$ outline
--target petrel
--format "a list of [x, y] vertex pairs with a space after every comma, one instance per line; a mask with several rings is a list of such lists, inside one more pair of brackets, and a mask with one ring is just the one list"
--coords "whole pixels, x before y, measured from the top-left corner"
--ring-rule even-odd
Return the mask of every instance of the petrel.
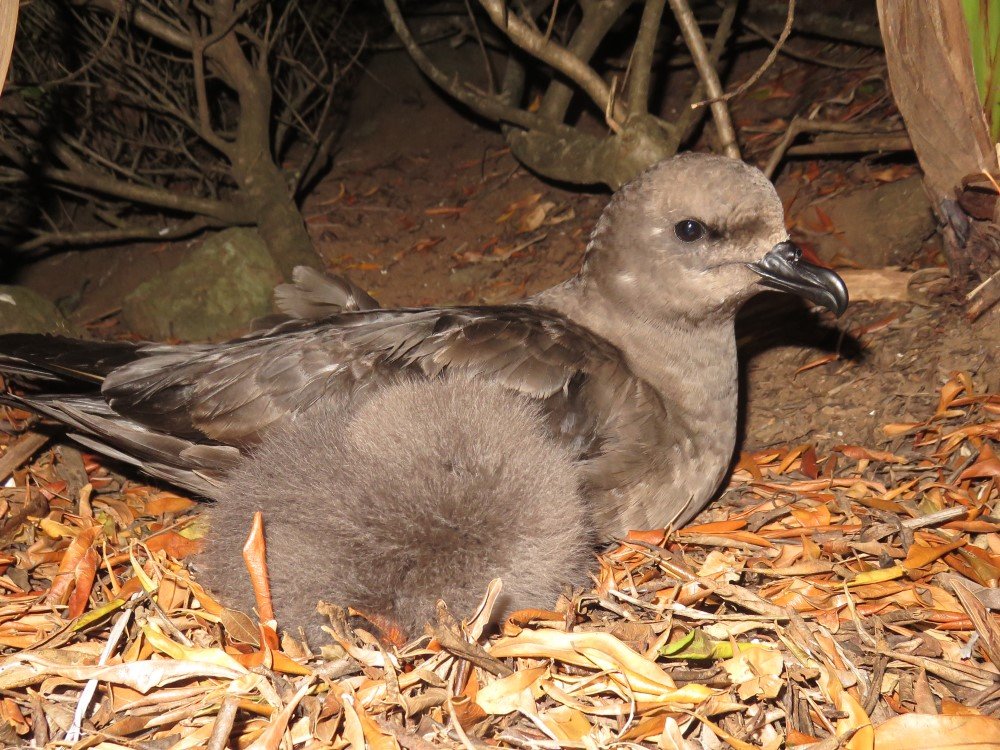
[[[37, 390], [4, 399], [64, 423], [78, 442], [217, 502], [213, 524], [229, 525], [228, 516], [259, 508], [282, 546], [268, 549], [290, 572], [274, 590], [280, 619], [282, 600], [323, 598], [382, 612], [409, 627], [432, 609], [434, 591], [453, 596], [479, 594], [496, 574], [507, 575], [514, 606], [551, 604], [552, 580], [532, 586], [532, 568], [544, 565], [569, 579], [585, 562], [586, 539], [599, 541], [632, 529], [684, 525], [717, 491], [734, 452], [737, 415], [736, 311], [749, 297], [768, 288], [795, 293], [840, 315], [849, 299], [838, 274], [807, 262], [789, 239], [779, 198], [765, 175], [743, 161], [688, 152], [653, 166], [614, 194], [593, 231], [580, 273], [564, 283], [514, 305], [384, 309], [349, 282], [325, 282], [304, 270], [276, 296], [289, 318], [271, 328], [220, 345], [100, 343], [37, 335], [0, 335], [0, 373], [30, 383]], [[223, 589], [240, 564], [228, 529], [205, 565]], [[429, 580], [415, 605], [406, 581]], [[502, 473], [506, 467], [514, 477], [535, 473], [538, 491]], [[562, 563], [552, 563], [550, 542], [567, 550]], [[548, 530], [565, 517], [569, 539]], [[541, 470], [534, 456], [572, 472]], [[366, 471], [376, 491], [359, 489]], [[416, 471], [409, 455], [416, 453], [424, 470]], [[513, 565], [511, 555], [538, 565]], [[349, 476], [351, 460], [364, 469]], [[336, 562], [316, 567], [317, 557]]]

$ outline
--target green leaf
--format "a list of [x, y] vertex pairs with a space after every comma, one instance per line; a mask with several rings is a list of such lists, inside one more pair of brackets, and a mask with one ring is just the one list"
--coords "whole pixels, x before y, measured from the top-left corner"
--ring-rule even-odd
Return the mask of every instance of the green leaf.
[[962, 0], [962, 7], [968, 30], [972, 62], [979, 96], [983, 106], [991, 137], [995, 143], [1000, 139], [1000, 3], [993, 0]]
[[[679, 639], [663, 646], [660, 651], [660, 655], [669, 658], [692, 660], [711, 660], [728, 659], [734, 657], [734, 652], [731, 642], [713, 639], [699, 629], [694, 629]], [[737, 644], [738, 651], [743, 651], [750, 648], [751, 644]]]

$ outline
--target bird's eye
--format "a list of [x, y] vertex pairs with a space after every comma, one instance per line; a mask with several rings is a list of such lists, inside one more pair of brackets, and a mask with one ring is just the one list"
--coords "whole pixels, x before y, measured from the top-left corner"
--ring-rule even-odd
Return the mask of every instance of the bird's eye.
[[679, 222], [675, 225], [675, 234], [681, 241], [689, 243], [694, 242], [702, 238], [706, 232], [705, 226], [698, 221], [693, 219], [686, 219]]

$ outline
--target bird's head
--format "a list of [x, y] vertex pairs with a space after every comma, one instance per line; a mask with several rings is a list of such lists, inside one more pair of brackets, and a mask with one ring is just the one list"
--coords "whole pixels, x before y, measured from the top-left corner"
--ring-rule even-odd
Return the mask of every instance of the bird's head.
[[782, 204], [772, 184], [759, 170], [740, 161], [713, 155], [687, 153], [660, 162], [620, 189], [610, 201], [594, 231], [582, 274], [615, 300], [631, 307], [634, 300], [642, 316], [701, 320], [734, 315], [739, 305], [758, 292], [773, 289], [795, 293], [840, 315], [849, 303], [846, 285], [836, 273], [804, 261], [798, 248], [788, 239]]

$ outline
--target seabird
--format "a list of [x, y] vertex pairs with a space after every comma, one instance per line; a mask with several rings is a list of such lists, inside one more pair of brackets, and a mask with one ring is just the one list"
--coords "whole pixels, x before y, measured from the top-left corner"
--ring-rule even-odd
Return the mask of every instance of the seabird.
[[[633, 529], [683, 525], [698, 513], [719, 487], [735, 449], [738, 386], [734, 318], [743, 301], [768, 288], [795, 293], [840, 315], [848, 303], [847, 287], [835, 272], [805, 262], [785, 229], [782, 205], [771, 183], [755, 168], [725, 157], [688, 153], [664, 160], [615, 193], [592, 233], [582, 268], [574, 278], [515, 305], [383, 310], [357, 286], [303, 272], [276, 296], [290, 319], [264, 331], [217, 345], [100, 343], [37, 335], [0, 335], [0, 373], [32, 382], [40, 391], [4, 398], [64, 423], [82, 444], [217, 502], [216, 525], [223, 522], [234, 499], [313, 531], [302, 548], [291, 539], [268, 553], [307, 577], [318, 556], [346, 556], [394, 570], [383, 541], [364, 535], [356, 545], [312, 546], [324, 537], [319, 526], [352, 515], [331, 479], [362, 492], [350, 468], [327, 463], [349, 455], [373, 468], [381, 455], [387, 467], [405, 464], [391, 442], [370, 447], [372, 455], [351, 453], [351, 440], [388, 403], [452, 398], [437, 418], [414, 405], [415, 433], [452, 429], [466, 438], [458, 463], [479, 450], [494, 455], [509, 450], [514, 467], [527, 460], [518, 441], [492, 441], [490, 413], [527, 408], [510, 434], [544, 428], [545, 456], [570, 455], [577, 497], [558, 504], [545, 474], [539, 486], [532, 518], [573, 514], [585, 504], [584, 538], [600, 540]], [[301, 505], [267, 479], [286, 475], [267, 463], [282, 461], [282, 441], [299, 446], [325, 442], [295, 462]], [[516, 604], [550, 605], [551, 580], [532, 590], [534, 570], [521, 567], [509, 587], [519, 592]], [[405, 484], [403, 477], [376, 477], [366, 498], [389, 516], [408, 500], [379, 494]], [[480, 485], [481, 495], [467, 494], [470, 515], [490, 530], [490, 508], [506, 514], [508, 506]], [[493, 576], [494, 557], [486, 556], [464, 595], [440, 588], [465, 600]], [[450, 543], [415, 556], [427, 570], [458, 552]], [[409, 487], [429, 516], [430, 478], [419, 473]], [[464, 408], [481, 400], [482, 412], [463, 423], [460, 395], [464, 384], [470, 394]], [[477, 544], [512, 545], [510, 531], [471, 538]], [[300, 581], [301, 595], [319, 599], [326, 581]], [[454, 498], [442, 498], [437, 512], [444, 525], [457, 512]], [[355, 518], [348, 518], [325, 538], [341, 540]], [[579, 563], [579, 543], [569, 547], [564, 571]], [[410, 606], [402, 620], [429, 610]]]

